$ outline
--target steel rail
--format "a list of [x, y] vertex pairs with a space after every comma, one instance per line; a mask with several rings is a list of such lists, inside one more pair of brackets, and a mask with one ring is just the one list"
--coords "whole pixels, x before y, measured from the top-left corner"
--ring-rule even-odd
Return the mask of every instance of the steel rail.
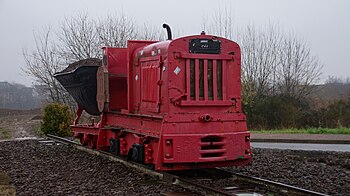
[[271, 190], [283, 193], [283, 194], [300, 195], [324, 196], [329, 196], [326, 194], [320, 193], [318, 192], [305, 189], [290, 185], [278, 182], [265, 179], [246, 175], [229, 171], [218, 168], [213, 169], [216, 174], [227, 175], [231, 175], [238, 180], [243, 181], [254, 184], [259, 185], [265, 186], [268, 190]]
[[50, 134], [45, 135], [47, 136], [47, 138], [51, 139], [51, 140], [65, 144], [69, 144], [81, 146], [82, 145], [74, 141], [70, 140], [66, 138], [61, 137]]
[[235, 176], [236, 176], [240, 179], [249, 182], [251, 182], [267, 186], [270, 188], [277, 190], [278, 190], [281, 192], [289, 193], [295, 195], [293, 194], [302, 195], [307, 195], [324, 196], [328, 196], [325, 194], [321, 193], [305, 189], [282, 183], [269, 180], [256, 177], [248, 176], [241, 174], [236, 173]]
[[[161, 172], [155, 171], [142, 164], [134, 162], [127, 161], [125, 158], [119, 157], [111, 153], [97, 150], [85, 147], [78, 143], [68, 139], [48, 134], [47, 137], [52, 140], [65, 144], [72, 145], [78, 149], [86, 152], [92, 154], [104, 157], [112, 161], [118, 162], [130, 168], [133, 168], [137, 170], [152, 176], [169, 183], [180, 186], [188, 190], [204, 195], [235, 195], [224, 190], [210, 187], [201, 184], [193, 180], [182, 177], [178, 175], [165, 172]], [[266, 189], [284, 194], [291, 195], [304, 195], [327, 196], [324, 194], [309, 190], [273, 181], [265, 179], [254, 177], [232, 172], [218, 168], [206, 169], [205, 172], [215, 175], [229, 176], [236, 180], [243, 182], [249, 183], [249, 185], [254, 185], [261, 186]]]

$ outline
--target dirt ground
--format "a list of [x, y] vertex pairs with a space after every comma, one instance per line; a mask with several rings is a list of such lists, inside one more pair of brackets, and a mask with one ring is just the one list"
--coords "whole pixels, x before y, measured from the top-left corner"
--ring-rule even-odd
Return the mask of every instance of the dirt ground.
[[40, 125], [40, 115], [41, 113], [40, 109], [20, 111], [21, 110], [14, 110], [0, 109], [0, 140], [6, 140], [20, 138], [37, 137], [38, 133], [38, 129]]

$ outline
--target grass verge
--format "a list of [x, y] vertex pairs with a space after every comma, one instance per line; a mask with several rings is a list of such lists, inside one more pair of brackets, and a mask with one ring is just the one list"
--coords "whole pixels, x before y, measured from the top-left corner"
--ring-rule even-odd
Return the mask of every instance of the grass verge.
[[276, 130], [253, 130], [249, 132], [253, 133], [257, 133], [274, 134], [350, 134], [350, 128], [333, 128], [335, 129], [327, 128], [310, 128], [308, 129], [294, 129]]
[[11, 138], [11, 134], [10, 130], [9, 130], [5, 128], [0, 128], [0, 139], [10, 139]]

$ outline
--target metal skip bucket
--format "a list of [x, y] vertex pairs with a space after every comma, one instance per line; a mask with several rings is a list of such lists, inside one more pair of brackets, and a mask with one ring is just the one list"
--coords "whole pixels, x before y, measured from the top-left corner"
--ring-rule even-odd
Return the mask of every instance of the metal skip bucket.
[[83, 60], [70, 64], [67, 68], [62, 71], [55, 74], [54, 76], [68, 92], [72, 96], [79, 106], [85, 110], [88, 113], [92, 115], [99, 115], [100, 113], [98, 109], [96, 98], [97, 90], [97, 81], [96, 76], [98, 68], [101, 63], [101, 59], [90, 58], [92, 59], [87, 59]]

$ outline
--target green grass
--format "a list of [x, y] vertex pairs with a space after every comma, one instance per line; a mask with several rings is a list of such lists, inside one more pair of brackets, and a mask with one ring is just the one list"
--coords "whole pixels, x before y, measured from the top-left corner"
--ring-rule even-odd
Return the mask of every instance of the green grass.
[[10, 139], [11, 137], [11, 132], [7, 129], [3, 128], [0, 128], [0, 139]]
[[333, 129], [329, 128], [311, 128], [307, 129], [294, 129], [276, 130], [253, 130], [249, 132], [256, 133], [277, 134], [350, 134], [350, 128], [337, 128]]
[[41, 137], [45, 136], [45, 135], [42, 131], [40, 125], [41, 124], [34, 124], [36, 125], [32, 125], [31, 128], [31, 132], [35, 134], [36, 136]]

